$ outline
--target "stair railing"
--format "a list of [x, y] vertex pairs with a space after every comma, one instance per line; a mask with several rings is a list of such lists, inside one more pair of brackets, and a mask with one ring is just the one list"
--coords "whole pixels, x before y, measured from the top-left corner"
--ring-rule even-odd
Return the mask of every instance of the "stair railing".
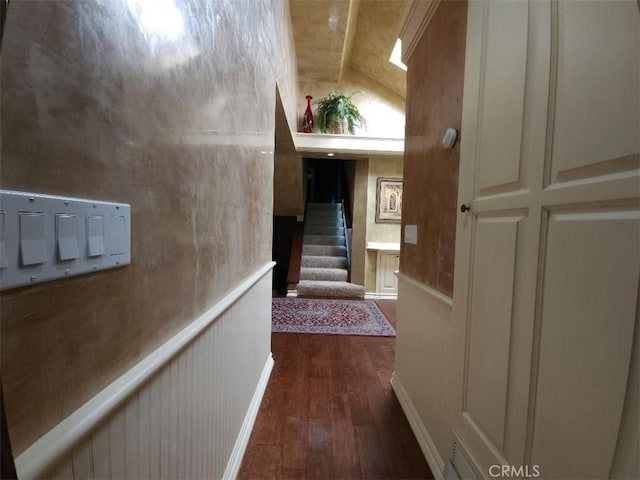
[[345, 213], [345, 204], [344, 199], [341, 201], [342, 209], [342, 214], [341, 212], [342, 219], [342, 223], [344, 230], [345, 239], [346, 255], [347, 261], [348, 281], [350, 281], [351, 273], [351, 254], [350, 241], [348, 231], [347, 221]]

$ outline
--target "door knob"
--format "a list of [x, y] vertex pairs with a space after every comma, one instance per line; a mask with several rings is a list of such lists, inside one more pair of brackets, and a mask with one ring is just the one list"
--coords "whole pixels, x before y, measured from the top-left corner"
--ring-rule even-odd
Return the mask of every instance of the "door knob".
[[464, 213], [471, 210], [471, 208], [465, 204], [462, 204], [461, 208], [460, 209], [461, 212]]

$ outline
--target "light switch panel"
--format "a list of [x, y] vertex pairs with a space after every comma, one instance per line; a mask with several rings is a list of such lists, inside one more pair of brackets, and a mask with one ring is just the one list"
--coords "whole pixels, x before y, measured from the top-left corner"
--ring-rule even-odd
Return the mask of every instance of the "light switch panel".
[[8, 264], [7, 259], [5, 232], [6, 231], [5, 214], [4, 212], [0, 212], [0, 269], [7, 268]]
[[125, 216], [111, 216], [109, 226], [111, 250], [110, 251], [111, 255], [119, 255], [125, 253], [127, 246], [126, 229]]
[[4, 290], [78, 275], [91, 274], [102, 270], [120, 268], [131, 263], [131, 206], [124, 203], [14, 191], [0, 189], [0, 289]]
[[405, 229], [404, 242], [408, 244], [417, 244], [418, 237], [417, 232], [417, 225], [405, 225]]
[[88, 250], [87, 255], [90, 257], [98, 257], [105, 254], [104, 231], [104, 217], [100, 215], [88, 215], [86, 218], [87, 242], [87, 246]]
[[31, 266], [45, 263], [46, 259], [45, 224], [45, 215], [41, 213], [20, 213], [20, 242], [21, 266]]
[[79, 258], [78, 231], [78, 220], [77, 215], [69, 214], [58, 214], [56, 217], [56, 235], [58, 258], [61, 261], [67, 261]]

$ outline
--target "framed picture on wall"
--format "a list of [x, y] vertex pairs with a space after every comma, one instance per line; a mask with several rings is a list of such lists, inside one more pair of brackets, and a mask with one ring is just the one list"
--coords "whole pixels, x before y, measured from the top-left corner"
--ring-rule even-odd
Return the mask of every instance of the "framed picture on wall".
[[401, 223], [402, 199], [403, 183], [402, 178], [393, 178], [377, 177], [376, 213], [375, 223]]

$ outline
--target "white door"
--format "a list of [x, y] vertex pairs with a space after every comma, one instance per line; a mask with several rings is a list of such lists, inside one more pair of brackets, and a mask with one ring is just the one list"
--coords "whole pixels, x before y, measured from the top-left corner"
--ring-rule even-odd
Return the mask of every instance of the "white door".
[[629, 441], [619, 435], [623, 409], [635, 408], [627, 382], [638, 374], [630, 371], [635, 328], [637, 335], [640, 231], [639, 195], [640, 81], [640, 14], [637, 1], [546, 1], [469, 1], [461, 154], [459, 206], [471, 206], [471, 211], [458, 214], [454, 295], [454, 326], [460, 382], [454, 434], [485, 477], [491, 478], [490, 466], [496, 464], [537, 467], [541, 478], [608, 478], [625, 460], [613, 459], [617, 442]]
[[377, 293], [392, 295], [397, 293], [397, 278], [395, 274], [399, 267], [399, 253], [394, 252], [394, 253], [379, 251], [377, 258]]

